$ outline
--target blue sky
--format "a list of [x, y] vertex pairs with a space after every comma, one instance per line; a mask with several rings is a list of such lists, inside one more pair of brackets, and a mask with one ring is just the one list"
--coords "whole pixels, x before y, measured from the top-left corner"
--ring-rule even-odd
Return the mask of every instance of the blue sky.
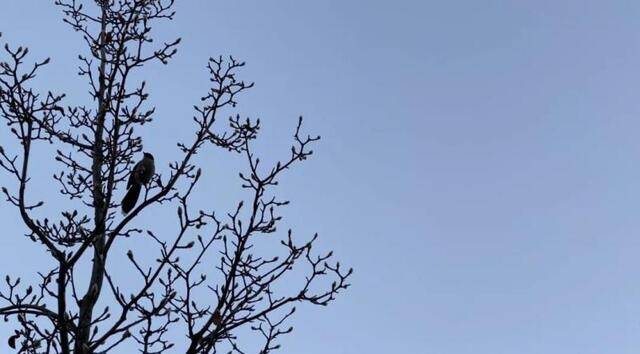
[[[378, 0], [276, 1], [181, 1], [175, 23], [158, 29], [160, 38], [184, 37], [182, 48], [170, 66], [151, 66], [145, 72], [157, 110], [156, 123], [143, 133], [146, 149], [154, 151], [157, 161], [177, 156], [173, 142], [190, 134], [191, 107], [206, 88], [205, 62], [209, 56], [232, 54], [248, 63], [241, 76], [257, 84], [240, 102], [238, 113], [263, 119], [264, 129], [261, 146], [267, 160], [287, 153], [291, 130], [299, 114], [306, 116], [306, 130], [324, 136], [312, 159], [287, 175], [279, 192], [295, 202], [286, 210], [287, 222], [303, 236], [319, 231], [321, 248], [333, 248], [342, 262], [356, 268], [352, 288], [328, 308], [303, 307], [294, 320], [295, 333], [284, 339], [282, 353], [367, 353], [490, 354], [527, 353], [569, 354], [636, 353], [640, 347], [640, 220], [638, 216], [640, 193], [640, 4], [636, 1], [442, 1]], [[61, 21], [58, 11], [46, 1], [6, 1], [0, 14], [2, 39], [29, 46], [35, 57], [53, 56], [53, 63], [41, 79], [42, 87], [68, 90], [72, 99], [83, 100], [87, 86], [74, 76], [81, 41]], [[0, 268], [29, 276], [45, 263], [40, 251], [24, 240], [14, 212], [0, 205], [4, 232], [0, 240]], [[220, 209], [235, 203], [237, 180], [219, 181], [202, 187]], [[212, 150], [202, 161], [214, 182], [219, 174], [235, 175], [239, 161]], [[44, 193], [57, 194], [44, 173], [38, 180]], [[0, 184], [8, 183], [6, 175], [0, 175]]]

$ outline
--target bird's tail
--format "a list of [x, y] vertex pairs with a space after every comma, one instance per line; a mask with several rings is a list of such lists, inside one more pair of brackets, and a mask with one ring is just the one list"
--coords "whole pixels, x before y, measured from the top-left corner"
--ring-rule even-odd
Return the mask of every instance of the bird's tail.
[[136, 204], [137, 200], [138, 200], [141, 189], [141, 185], [136, 183], [131, 185], [121, 203], [122, 209], [123, 214], [126, 214], [130, 212]]

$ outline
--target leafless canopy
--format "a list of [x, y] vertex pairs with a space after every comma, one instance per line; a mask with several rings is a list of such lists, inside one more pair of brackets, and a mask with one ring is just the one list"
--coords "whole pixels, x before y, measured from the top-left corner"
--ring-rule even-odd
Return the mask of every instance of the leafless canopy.
[[[16, 182], [1, 189], [6, 201], [16, 207], [30, 239], [54, 260], [54, 269], [44, 269], [30, 282], [8, 274], [0, 291], [0, 315], [14, 327], [5, 340], [19, 353], [96, 353], [119, 352], [118, 345], [136, 346], [141, 353], [188, 353], [243, 352], [251, 332], [263, 339], [259, 353], [268, 353], [279, 347], [277, 338], [291, 331], [286, 321], [294, 312], [296, 303], [327, 305], [346, 287], [351, 270], [345, 270], [328, 255], [311, 253], [316, 236], [299, 243], [288, 230], [279, 240], [284, 257], [259, 257], [252, 246], [266, 237], [274, 243], [282, 205], [287, 205], [270, 191], [284, 171], [313, 154], [310, 148], [319, 138], [302, 133], [302, 119], [297, 123], [290, 155], [272, 166], [263, 166], [251, 146], [260, 129], [260, 121], [235, 117], [220, 122], [219, 111], [235, 107], [239, 94], [253, 86], [237, 78], [244, 64], [233, 58], [210, 58], [207, 65], [211, 86], [195, 107], [193, 121], [195, 132], [191, 141], [177, 142], [182, 157], [165, 168], [160, 164], [143, 200], [125, 217], [118, 213], [119, 199], [132, 166], [141, 152], [143, 126], [153, 120], [154, 109], [148, 107], [145, 83], [134, 82], [131, 75], [151, 61], [169, 62], [176, 53], [180, 38], [158, 45], [151, 37], [151, 26], [174, 17], [174, 0], [56, 0], [56, 5], [62, 10], [65, 22], [81, 35], [89, 51], [80, 56], [79, 74], [89, 82], [92, 106], [72, 105], [64, 94], [38, 90], [34, 80], [38, 71], [48, 64], [49, 59], [31, 62], [26, 48], [6, 45], [0, 61], [0, 114], [16, 143], [0, 147], [0, 168]], [[242, 156], [247, 165], [245, 173], [240, 173], [241, 185], [251, 196], [229, 212], [194, 210], [189, 201], [201, 177], [201, 169], [194, 163], [194, 155], [205, 152], [212, 145]], [[55, 146], [59, 172], [53, 176], [64, 198], [71, 198], [76, 207], [47, 217], [40, 217], [44, 200], [32, 200], [34, 187], [47, 181], [30, 176], [35, 151]], [[141, 279], [137, 288], [122, 286], [109, 270], [109, 255], [120, 239], [131, 236], [148, 238], [147, 243], [156, 247], [155, 262], [145, 262], [132, 251], [126, 253], [133, 273]], [[166, 203], [176, 207], [177, 235], [130, 226], [139, 213]], [[284, 293], [279, 285], [291, 272], [301, 275], [300, 287], [294, 293]]]

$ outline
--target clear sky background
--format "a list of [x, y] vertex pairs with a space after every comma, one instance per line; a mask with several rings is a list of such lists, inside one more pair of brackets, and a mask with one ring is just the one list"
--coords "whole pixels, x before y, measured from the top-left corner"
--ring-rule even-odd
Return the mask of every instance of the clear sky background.
[[[161, 166], [177, 154], [173, 142], [192, 131], [190, 108], [207, 87], [204, 65], [208, 56], [231, 54], [249, 63], [241, 76], [257, 84], [240, 102], [238, 112], [264, 121], [262, 148], [267, 159], [286, 155], [296, 117], [303, 113], [307, 130], [324, 136], [315, 156], [286, 177], [279, 191], [294, 202], [285, 212], [289, 222], [303, 237], [319, 231], [321, 249], [333, 248], [341, 262], [354, 267], [353, 287], [328, 308], [303, 307], [292, 322], [297, 330], [282, 341], [282, 353], [568, 354], [637, 353], [640, 348], [640, 18], [639, 1], [473, 1], [385, 0], [266, 1], [252, 0], [212, 1], [180, 1], [176, 22], [157, 30], [160, 38], [184, 37], [182, 48], [170, 66], [154, 65], [145, 71], [157, 109], [156, 123], [143, 133], [146, 149], [154, 152]], [[4, 1], [0, 13], [0, 30], [11, 43], [28, 45], [37, 58], [51, 55], [54, 61], [42, 78], [42, 88], [64, 89], [82, 100], [87, 87], [75, 76], [80, 39], [61, 22], [59, 12], [45, 0]], [[0, 269], [30, 276], [46, 262], [41, 250], [24, 240], [15, 212], [1, 205]], [[206, 195], [216, 208], [235, 204], [231, 191], [239, 183], [215, 183], [218, 172], [236, 175], [238, 159], [210, 149]], [[48, 176], [43, 174], [36, 181], [45, 195], [57, 196]], [[145, 215], [161, 228], [166, 219]], [[0, 175], [0, 184], [8, 183], [6, 175]]]

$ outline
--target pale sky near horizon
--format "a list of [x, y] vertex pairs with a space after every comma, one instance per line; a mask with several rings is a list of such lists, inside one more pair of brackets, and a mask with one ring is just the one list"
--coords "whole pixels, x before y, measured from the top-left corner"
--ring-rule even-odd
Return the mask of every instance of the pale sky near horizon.
[[[286, 155], [297, 115], [304, 115], [306, 131], [323, 135], [313, 157], [286, 175], [280, 191], [294, 203], [283, 212], [287, 222], [303, 237], [318, 231], [320, 249], [333, 249], [343, 264], [356, 268], [352, 287], [327, 308], [302, 306], [291, 322], [296, 331], [282, 340], [280, 353], [551, 354], [636, 354], [640, 348], [640, 88], [640, 3], [636, 1], [565, 0], [509, 1], [440, 0], [210, 1], [179, 1], [176, 22], [157, 28], [160, 39], [184, 38], [179, 54], [169, 66], [152, 65], [142, 75], [150, 84], [152, 103], [158, 106], [155, 123], [142, 133], [147, 150], [153, 151], [162, 169], [176, 152], [174, 141], [191, 133], [191, 108], [206, 88], [205, 60], [211, 56], [231, 54], [248, 63], [240, 75], [257, 85], [239, 101], [238, 114], [260, 117], [264, 125], [261, 147], [268, 159]], [[35, 59], [51, 55], [52, 63], [41, 78], [42, 88], [68, 91], [71, 98], [85, 99], [86, 85], [75, 76], [81, 39], [62, 23], [60, 13], [50, 2], [33, 0], [4, 1], [0, 10], [0, 41], [29, 46]], [[0, 221], [4, 228], [0, 242], [0, 272], [20, 272], [26, 280], [47, 261], [41, 250], [25, 240], [14, 211], [0, 203]], [[235, 204], [237, 184], [207, 184], [206, 196], [224, 207]], [[211, 159], [203, 158], [212, 181], [219, 170], [237, 171], [239, 163], [220, 167], [222, 151], [210, 149]], [[37, 180], [43, 194], [58, 196], [47, 174]], [[0, 323], [0, 351], [5, 351], [7, 327]], [[165, 219], [145, 215], [146, 220], [163, 224]], [[9, 184], [7, 174], [0, 174], [0, 185]], [[0, 143], [9, 136], [0, 129]]]

